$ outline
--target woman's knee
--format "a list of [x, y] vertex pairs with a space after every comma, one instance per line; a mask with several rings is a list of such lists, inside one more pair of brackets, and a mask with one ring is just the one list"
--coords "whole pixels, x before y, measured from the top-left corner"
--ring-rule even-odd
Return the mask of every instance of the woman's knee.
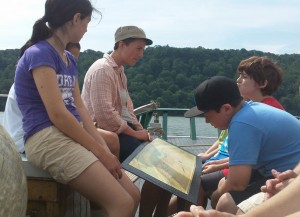
[[117, 134], [113, 132], [110, 132], [110, 135], [112, 143], [117, 144], [118, 144], [119, 147], [119, 139]]

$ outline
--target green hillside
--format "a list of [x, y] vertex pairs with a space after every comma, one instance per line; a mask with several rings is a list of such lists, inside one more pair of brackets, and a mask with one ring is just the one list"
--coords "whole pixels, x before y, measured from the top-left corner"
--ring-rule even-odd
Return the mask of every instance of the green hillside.
[[[284, 82], [274, 96], [283, 104], [287, 111], [295, 115], [300, 115], [300, 97], [299, 93], [300, 79], [300, 54], [282, 55], [277, 55], [270, 53], [264, 53], [260, 51], [235, 50], [206, 49], [201, 47], [195, 48], [175, 48], [167, 46], [148, 47], [144, 54], [144, 58], [137, 63], [134, 67], [126, 67], [125, 72], [128, 79], [128, 85], [135, 107], [140, 106], [154, 100], [159, 102], [161, 107], [169, 107], [188, 108], [194, 105], [193, 94], [194, 88], [202, 81], [214, 75], [222, 75], [233, 78], [237, 78], [236, 70], [240, 61], [253, 55], [266, 56], [275, 60], [284, 71]], [[15, 66], [19, 53], [19, 49], [0, 50], [0, 93], [7, 93], [13, 81]], [[98, 51], [87, 50], [82, 52], [78, 60], [79, 76], [80, 85], [82, 86], [84, 75], [91, 64], [97, 59], [102, 57], [103, 53]]]

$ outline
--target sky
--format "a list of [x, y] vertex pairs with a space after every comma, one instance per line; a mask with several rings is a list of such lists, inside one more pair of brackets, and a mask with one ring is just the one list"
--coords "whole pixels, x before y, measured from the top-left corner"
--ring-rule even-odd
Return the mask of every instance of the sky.
[[[141, 27], [153, 42], [153, 46], [188, 47], [194, 48], [199, 47], [210, 49], [237, 49], [256, 50], [278, 54], [300, 54], [300, 0], [294, 0], [181, 0], [91, 0], [93, 6], [101, 12], [102, 18], [98, 13], [93, 17], [87, 32], [81, 41], [82, 51], [89, 49], [105, 52], [113, 50], [115, 30], [120, 26], [133, 25]], [[32, 32], [32, 27], [35, 21], [43, 16], [45, 0], [10, 0], [0, 7], [0, 50], [20, 48], [30, 37]]]

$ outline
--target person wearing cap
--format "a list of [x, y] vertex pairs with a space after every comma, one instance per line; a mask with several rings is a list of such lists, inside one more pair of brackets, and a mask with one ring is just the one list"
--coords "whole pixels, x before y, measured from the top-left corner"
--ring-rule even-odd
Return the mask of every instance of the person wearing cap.
[[147, 38], [145, 32], [140, 28], [136, 26], [122, 26], [117, 29], [115, 33], [115, 40], [114, 51], [110, 54], [104, 54], [103, 58], [99, 59], [92, 64], [85, 75], [82, 93], [82, 98], [87, 108], [92, 119], [98, 128], [114, 132], [118, 134], [120, 143], [120, 162], [124, 161], [142, 142], [149, 140], [149, 135], [146, 129], [144, 129], [137, 119], [133, 112], [134, 108], [127, 86], [127, 79], [125, 74], [123, 65], [133, 66], [139, 60], [143, 57], [144, 50], [146, 45], [150, 45], [154, 42]]
[[235, 204], [237, 204], [260, 191], [260, 187], [265, 183], [267, 179], [272, 178], [271, 170], [274, 169], [280, 172], [293, 168], [297, 165], [300, 155], [300, 122], [292, 115], [285, 111], [270, 106], [263, 103], [243, 100], [236, 82], [228, 78], [221, 76], [216, 76], [202, 82], [196, 89], [195, 94], [196, 107], [192, 108], [190, 112], [196, 115], [203, 114], [207, 123], [221, 130], [228, 129], [229, 172], [227, 178], [220, 181], [218, 188], [212, 195], [212, 206], [221, 211], [234, 213], [238, 210], [230, 210], [234, 207], [228, 206], [228, 200]]
[[[282, 82], [282, 70], [272, 60], [267, 57], [252, 56], [252, 57], [242, 60], [237, 69], [238, 78], [237, 79], [237, 84], [240, 92], [244, 99], [261, 102], [279, 109], [285, 110], [284, 108], [272, 95], [278, 88]], [[203, 166], [203, 175], [201, 177], [201, 183], [200, 200], [199, 204], [205, 208], [207, 199], [213, 191], [217, 189], [219, 181], [228, 174], [228, 164], [229, 160], [228, 147], [228, 143], [226, 142], [221, 144], [222, 152], [222, 156], [228, 156], [220, 160], [215, 160], [215, 157], [211, 158], [211, 162], [206, 162]], [[202, 112], [195, 107], [185, 114], [186, 118]], [[224, 140], [227, 141], [228, 137]]]

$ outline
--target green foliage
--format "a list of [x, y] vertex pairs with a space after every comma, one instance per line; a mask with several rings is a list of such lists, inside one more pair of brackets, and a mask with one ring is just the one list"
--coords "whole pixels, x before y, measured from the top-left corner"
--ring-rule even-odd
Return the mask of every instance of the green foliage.
[[94, 51], [89, 49], [81, 53], [78, 59], [78, 63], [79, 79], [79, 85], [81, 89], [83, 84], [85, 74], [86, 72], [93, 63], [98, 59], [102, 57], [103, 57], [103, 53], [98, 51]]
[[[221, 75], [236, 79], [237, 77], [236, 69], [240, 61], [253, 55], [266, 56], [275, 60], [284, 71], [284, 81], [274, 96], [282, 103], [286, 110], [295, 115], [300, 115], [300, 97], [299, 93], [300, 79], [300, 54], [282, 55], [277, 55], [254, 50], [248, 51], [244, 49], [233, 50], [206, 49], [201, 47], [195, 48], [175, 48], [167, 46], [156, 46], [154, 47], [149, 47], [145, 50], [144, 57], [133, 67], [125, 66], [125, 70], [128, 80], [128, 86], [130, 94], [136, 107], [149, 103], [152, 100], [158, 101], [161, 107], [165, 107], [188, 108], [194, 106], [193, 90], [204, 80], [215, 75]], [[0, 93], [8, 93], [9, 88], [13, 82], [15, 67], [19, 53], [19, 49], [0, 51]], [[82, 87], [84, 77], [86, 72], [92, 63], [103, 56], [103, 52], [87, 50], [81, 53], [78, 61], [79, 79], [80, 87]]]
[[10, 87], [12, 84], [14, 79], [15, 67], [17, 63], [19, 55], [19, 50], [17, 49], [9, 49], [11, 50], [6, 50], [0, 51], [0, 93], [5, 94], [9, 92]]

